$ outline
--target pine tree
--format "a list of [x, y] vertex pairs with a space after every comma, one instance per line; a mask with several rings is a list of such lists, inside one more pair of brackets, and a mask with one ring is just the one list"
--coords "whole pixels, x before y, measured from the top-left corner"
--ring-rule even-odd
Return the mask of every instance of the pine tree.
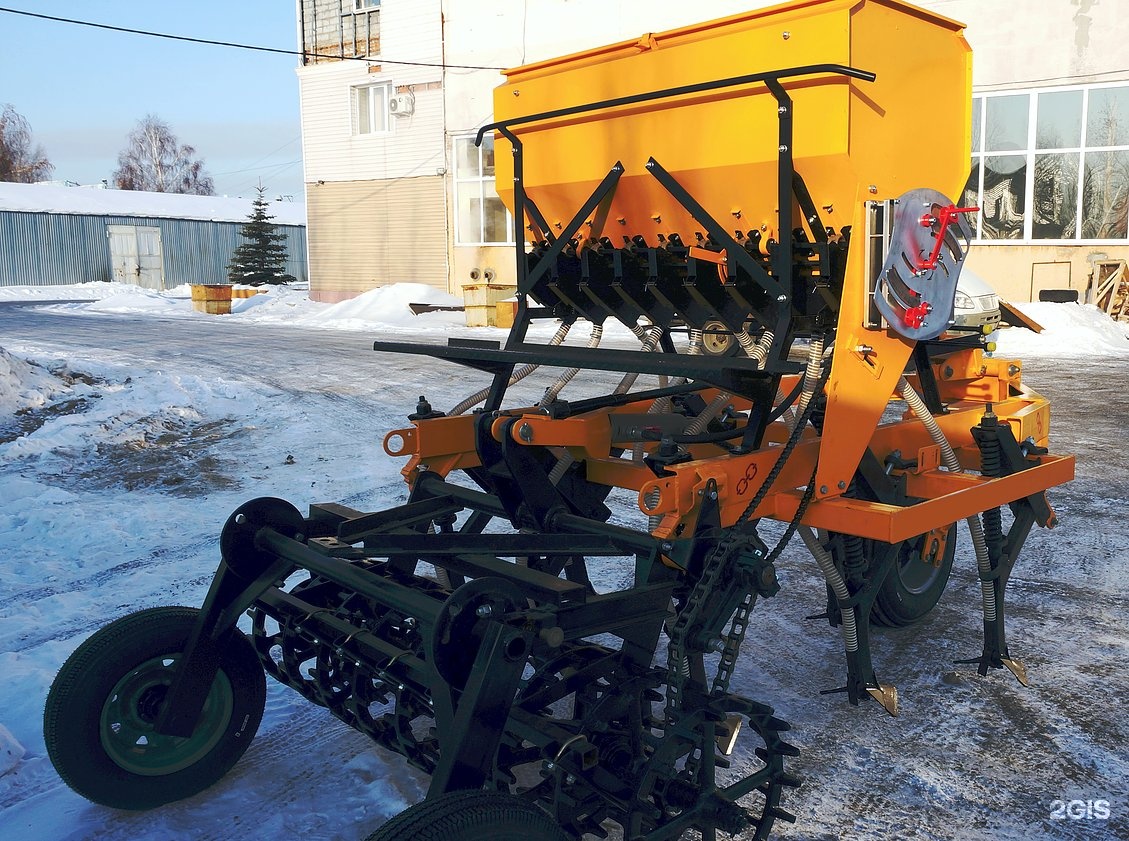
[[295, 277], [283, 273], [288, 256], [285, 245], [286, 235], [278, 233], [278, 226], [270, 221], [275, 218], [267, 213], [268, 203], [264, 198], [265, 187], [260, 185], [256, 188], [258, 195], [252, 202], [253, 211], [240, 229], [244, 241], [235, 251], [228, 267], [228, 278], [230, 282], [256, 286], [266, 284], [281, 284], [294, 281]]

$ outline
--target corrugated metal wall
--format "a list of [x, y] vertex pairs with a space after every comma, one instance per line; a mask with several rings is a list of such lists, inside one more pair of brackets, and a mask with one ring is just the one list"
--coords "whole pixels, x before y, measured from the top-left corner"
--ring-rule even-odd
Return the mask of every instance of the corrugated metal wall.
[[[242, 223], [159, 218], [0, 211], [0, 286], [25, 285], [53, 285], [112, 280], [112, 266], [107, 225], [150, 226], [160, 228], [164, 268], [164, 289], [187, 283], [226, 283], [228, 264], [235, 249], [242, 241], [240, 234]], [[287, 236], [288, 261], [286, 271], [300, 281], [308, 281], [308, 264], [305, 227], [280, 225], [277, 230]]]

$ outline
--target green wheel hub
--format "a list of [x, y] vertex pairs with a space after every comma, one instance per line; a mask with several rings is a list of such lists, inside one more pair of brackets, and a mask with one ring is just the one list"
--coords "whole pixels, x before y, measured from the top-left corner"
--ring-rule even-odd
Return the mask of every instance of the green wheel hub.
[[157, 734], [155, 726], [162, 703], [172, 681], [179, 655], [170, 654], [152, 658], [128, 672], [112, 689], [103, 707], [100, 722], [101, 744], [110, 758], [124, 770], [142, 776], [160, 776], [174, 773], [192, 765], [208, 754], [224, 735], [231, 719], [234, 701], [230, 681], [222, 670], [218, 672], [207, 697], [195, 730], [190, 737], [182, 738]]

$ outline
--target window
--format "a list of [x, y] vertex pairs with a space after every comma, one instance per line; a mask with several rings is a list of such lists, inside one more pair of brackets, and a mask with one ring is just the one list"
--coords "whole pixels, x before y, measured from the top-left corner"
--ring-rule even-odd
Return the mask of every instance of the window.
[[979, 241], [1016, 240], [1036, 241], [1129, 240], [1129, 85], [1122, 84], [977, 95], [973, 101], [972, 170], [961, 203], [980, 206], [981, 212], [972, 219]]
[[388, 118], [388, 100], [390, 93], [390, 87], [386, 85], [365, 85], [353, 87], [353, 133], [357, 135], [365, 135], [387, 133], [390, 129]]
[[454, 144], [456, 201], [455, 205], [456, 243], [462, 245], [487, 244], [513, 244], [512, 217], [496, 193], [494, 179], [494, 137], [487, 133], [480, 148], [475, 146], [473, 136], [454, 138]]
[[380, 0], [353, 0], [353, 12], [363, 12], [374, 9], [379, 9], [380, 5]]

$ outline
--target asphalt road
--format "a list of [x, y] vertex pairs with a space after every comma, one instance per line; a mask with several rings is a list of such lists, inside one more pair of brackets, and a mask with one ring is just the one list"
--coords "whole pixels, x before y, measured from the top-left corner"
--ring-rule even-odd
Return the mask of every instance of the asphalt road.
[[[733, 689], [771, 704], [794, 728], [790, 738], [803, 752], [789, 767], [807, 781], [782, 804], [799, 816], [796, 825], [778, 824], [778, 837], [809, 840], [846, 838], [1095, 839], [1129, 837], [1129, 728], [1124, 705], [1129, 692], [1129, 545], [1123, 514], [1129, 496], [1129, 476], [1121, 360], [1025, 359], [1025, 382], [1051, 399], [1053, 451], [1078, 455], [1078, 479], [1050, 495], [1062, 525], [1033, 534], [1009, 585], [1009, 639], [1013, 654], [1026, 662], [1032, 687], [1023, 689], [1005, 672], [982, 677], [953, 661], [980, 653], [980, 621], [974, 557], [963, 536], [949, 589], [928, 622], [918, 627], [875, 634], [875, 659], [880, 678], [899, 686], [903, 712], [892, 720], [874, 704], [852, 709], [840, 696], [818, 694], [842, 683], [838, 634], [808, 616], [821, 610], [823, 585], [802, 545], [796, 540], [779, 562], [783, 590], [756, 609]], [[474, 389], [482, 377], [443, 363], [373, 354], [373, 335], [246, 325], [237, 322], [49, 314], [30, 307], [0, 305], [0, 346], [55, 356], [113, 358], [131, 366], [226, 376], [279, 389], [312, 412], [324, 412], [327, 434], [362, 434], [371, 459], [383, 459], [374, 440], [411, 410], [420, 392], [442, 408]], [[256, 808], [270, 809], [290, 830], [302, 826], [312, 797], [326, 803], [310, 838], [362, 838], [355, 828], [356, 798], [341, 793], [341, 767], [370, 754], [365, 741], [295, 697], [271, 696], [286, 707], [290, 731], [261, 735], [239, 767], [212, 791], [143, 816], [106, 811], [97, 838], [228, 837], [282, 837], [253, 820]], [[394, 760], [379, 759], [374, 767], [410, 800], [423, 784]], [[24, 794], [0, 791], [0, 813], [18, 797], [49, 797], [61, 784], [47, 772]], [[1076, 817], [1075, 801], [1110, 803], [1110, 817]], [[395, 477], [396, 465], [378, 474], [381, 482]]]

